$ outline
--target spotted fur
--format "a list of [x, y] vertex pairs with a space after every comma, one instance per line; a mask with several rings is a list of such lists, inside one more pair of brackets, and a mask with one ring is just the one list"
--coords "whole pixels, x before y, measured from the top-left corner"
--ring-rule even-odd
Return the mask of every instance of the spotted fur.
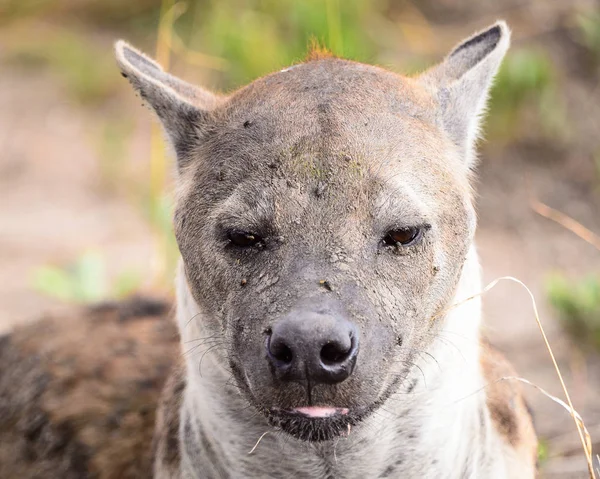
[[58, 477], [70, 479], [94, 478], [101, 479], [150, 477], [152, 473], [152, 440], [159, 395], [178, 355], [178, 334], [169, 313], [170, 305], [161, 301], [139, 298], [118, 304], [105, 304], [73, 314], [46, 318], [19, 328], [0, 340], [0, 478], [45, 478]]
[[[502, 378], [514, 374], [503, 358], [481, 341], [480, 267], [474, 243], [475, 217], [471, 185], [475, 141], [491, 82], [508, 47], [510, 32], [502, 21], [460, 43], [439, 65], [412, 79], [375, 67], [319, 54], [302, 63], [259, 79], [229, 96], [219, 96], [179, 80], [125, 42], [117, 42], [116, 53], [121, 72], [159, 117], [177, 155], [178, 179], [175, 231], [182, 258], [177, 278], [177, 321], [184, 361], [174, 361], [175, 334], [169, 322], [146, 312], [134, 321], [117, 306], [100, 311], [103, 321], [66, 322], [67, 330], [47, 321], [24, 329], [5, 340], [0, 351], [9, 367], [0, 376], [1, 466], [10, 477], [46, 477], [52, 469], [67, 477], [146, 477], [152, 468], [156, 478], [250, 478], [273, 477], [324, 478], [526, 478], [535, 476], [536, 436], [517, 384]], [[361, 341], [353, 374], [337, 384], [278, 381], [271, 372], [264, 343], [273, 325], [289, 312], [332, 304], [351, 320]], [[280, 414], [305, 405], [346, 409], [348, 414], [316, 421], [296, 416], [286, 423]], [[409, 245], [388, 245], [382, 240], [390, 229], [410, 227], [420, 231], [419, 240]], [[238, 229], [262, 240], [253, 247], [238, 248], [227, 238]], [[153, 445], [149, 439], [160, 387], [171, 367], [174, 371], [160, 400]]]
[[[115, 46], [119, 66], [137, 92], [157, 114], [174, 146], [179, 164], [175, 232], [182, 258], [177, 284], [177, 317], [183, 345], [195, 345], [185, 357], [185, 388], [181, 400], [165, 399], [164, 418], [179, 410], [179, 466], [157, 458], [156, 475], [190, 477], [532, 477], [536, 438], [516, 385], [495, 379], [506, 371], [498, 356], [479, 345], [481, 309], [477, 295], [481, 288], [478, 261], [474, 243], [475, 217], [470, 180], [475, 163], [475, 145], [490, 86], [509, 44], [510, 32], [502, 21], [460, 43], [441, 63], [413, 79], [318, 52], [302, 63], [268, 75], [225, 97], [184, 83], [122, 41]], [[283, 316], [311, 307], [328, 308], [332, 304], [356, 325], [361, 345], [353, 375], [339, 384], [281, 383], [275, 378], [266, 359], [265, 337]], [[347, 417], [317, 422], [296, 417], [282, 420], [279, 412], [310, 405], [348, 409]], [[405, 225], [421, 228], [421, 239], [416, 246], [385, 249], [380, 240], [388, 229]], [[227, 240], [231, 231], [243, 231], [261, 239], [260, 248], [237, 249]], [[173, 422], [157, 431], [158, 444], [168, 444]]]

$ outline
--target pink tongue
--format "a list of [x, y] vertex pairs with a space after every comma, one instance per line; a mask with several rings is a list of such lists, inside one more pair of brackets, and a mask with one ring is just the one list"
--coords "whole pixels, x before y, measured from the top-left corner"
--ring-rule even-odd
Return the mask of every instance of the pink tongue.
[[310, 417], [327, 417], [332, 416], [339, 413], [344, 415], [348, 413], [348, 409], [346, 408], [317, 407], [301, 407], [299, 408], [294, 408], [293, 411], [303, 414]]

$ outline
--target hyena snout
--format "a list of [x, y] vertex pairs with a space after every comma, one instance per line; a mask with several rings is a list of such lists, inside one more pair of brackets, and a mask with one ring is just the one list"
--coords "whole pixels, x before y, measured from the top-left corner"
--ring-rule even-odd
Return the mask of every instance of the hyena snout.
[[342, 315], [326, 310], [310, 310], [305, 309], [291, 312], [275, 324], [266, 339], [267, 357], [276, 378], [283, 381], [307, 381], [311, 384], [321, 383], [334, 384], [344, 381], [352, 374], [359, 350], [359, 332], [355, 325]]

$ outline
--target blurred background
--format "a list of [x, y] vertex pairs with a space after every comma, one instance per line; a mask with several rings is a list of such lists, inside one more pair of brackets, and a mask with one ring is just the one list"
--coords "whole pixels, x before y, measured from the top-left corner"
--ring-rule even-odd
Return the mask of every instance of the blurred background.
[[[576, 220], [590, 230], [600, 233], [600, 2], [552, 0], [300, 0], [199, 0], [184, 2], [149, 0], [0, 0], [0, 331], [72, 305], [122, 297], [138, 292], [170, 297], [177, 254], [170, 223], [171, 159], [164, 155], [162, 133], [116, 70], [111, 44], [123, 37], [153, 56], [175, 74], [215, 90], [229, 91], [259, 76], [301, 60], [313, 40], [341, 56], [382, 65], [400, 72], [415, 73], [438, 61], [459, 40], [501, 17], [513, 28], [513, 46], [501, 70], [492, 94], [478, 174], [479, 245], [486, 283], [508, 274], [526, 282], [536, 297], [541, 317], [576, 407], [583, 416], [598, 452], [600, 448], [600, 249], [598, 237], [567, 221]], [[540, 334], [527, 292], [514, 283], [503, 282], [484, 297], [487, 335], [516, 365], [520, 375], [557, 396], [564, 397]], [[541, 441], [539, 455], [544, 477], [586, 477], [587, 470], [573, 422], [568, 413], [533, 388], [528, 393]], [[567, 215], [562, 225], [539, 214], [549, 215], [538, 200]]]

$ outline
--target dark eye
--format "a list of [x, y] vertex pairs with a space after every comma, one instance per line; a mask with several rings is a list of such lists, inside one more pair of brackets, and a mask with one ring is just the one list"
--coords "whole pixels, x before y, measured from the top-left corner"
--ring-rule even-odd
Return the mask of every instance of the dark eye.
[[408, 228], [401, 228], [392, 230], [387, 233], [382, 240], [384, 245], [393, 246], [406, 246], [413, 245], [421, 239], [422, 233], [422, 229], [418, 227], [410, 227]]
[[228, 238], [230, 242], [236, 246], [241, 247], [250, 247], [258, 245], [262, 243], [262, 238], [259, 236], [253, 233], [242, 231], [232, 231], [228, 233]]

